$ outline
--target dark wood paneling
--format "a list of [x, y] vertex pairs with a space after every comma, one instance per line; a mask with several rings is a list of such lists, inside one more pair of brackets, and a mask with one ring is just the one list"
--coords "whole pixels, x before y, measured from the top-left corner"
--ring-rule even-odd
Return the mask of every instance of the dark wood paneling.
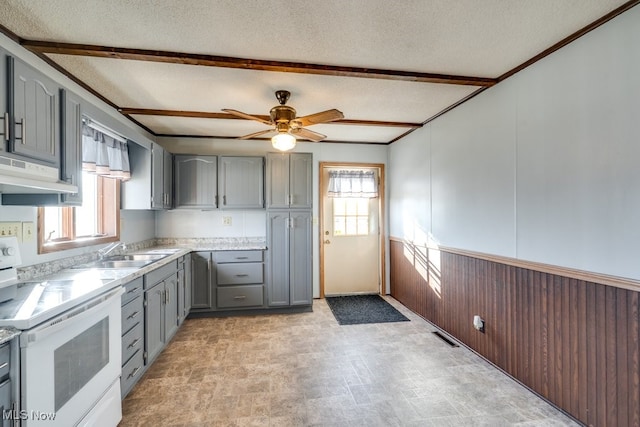
[[[442, 251], [424, 249], [393, 238], [390, 248], [391, 295], [410, 309], [444, 330], [555, 405], [587, 425], [600, 426], [640, 426], [640, 292], [483, 259]], [[485, 319], [485, 334], [478, 332], [472, 326], [472, 318], [476, 313]]]

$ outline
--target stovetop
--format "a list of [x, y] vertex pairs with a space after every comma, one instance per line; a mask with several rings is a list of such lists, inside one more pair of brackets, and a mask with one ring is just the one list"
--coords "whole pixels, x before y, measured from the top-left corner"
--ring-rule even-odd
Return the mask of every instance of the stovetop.
[[107, 279], [102, 279], [95, 277], [81, 276], [76, 279], [56, 280], [44, 280], [19, 283], [16, 297], [12, 300], [0, 303], [0, 326], [11, 326], [23, 330], [29, 329], [89, 300], [115, 287], [119, 283], [111, 278]]

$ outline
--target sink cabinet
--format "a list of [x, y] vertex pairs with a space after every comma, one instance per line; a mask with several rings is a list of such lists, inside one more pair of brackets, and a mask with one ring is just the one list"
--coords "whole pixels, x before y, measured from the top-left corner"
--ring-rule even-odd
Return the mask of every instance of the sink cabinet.
[[173, 336], [178, 328], [178, 284], [177, 261], [174, 261], [149, 273], [144, 276], [144, 302], [145, 324], [145, 366], [150, 365], [160, 353], [166, 344]]

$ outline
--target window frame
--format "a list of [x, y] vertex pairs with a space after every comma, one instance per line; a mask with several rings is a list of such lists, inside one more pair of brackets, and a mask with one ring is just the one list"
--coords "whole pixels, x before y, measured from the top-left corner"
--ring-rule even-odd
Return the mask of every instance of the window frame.
[[119, 241], [120, 237], [120, 190], [121, 180], [97, 176], [98, 227], [103, 236], [89, 237], [76, 237], [75, 232], [75, 207], [69, 206], [60, 206], [62, 213], [63, 233], [66, 237], [57, 239], [52, 242], [45, 242], [45, 223], [44, 219], [45, 213], [44, 207], [38, 207], [37, 216], [37, 232], [38, 254], [43, 254]]

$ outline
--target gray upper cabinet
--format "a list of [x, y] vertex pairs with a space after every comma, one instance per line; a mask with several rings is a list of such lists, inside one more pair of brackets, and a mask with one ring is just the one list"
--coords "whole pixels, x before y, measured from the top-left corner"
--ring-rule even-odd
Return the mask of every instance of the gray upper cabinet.
[[175, 208], [213, 209], [217, 208], [217, 156], [176, 155], [174, 161], [175, 171]]
[[66, 205], [74, 205], [78, 206], [82, 204], [82, 102], [78, 96], [61, 88], [60, 93], [61, 115], [61, 156], [60, 179], [78, 187], [78, 193], [66, 194], [61, 195], [62, 203]]
[[60, 162], [60, 135], [58, 127], [59, 119], [59, 102], [58, 98], [59, 86], [39, 72], [16, 58], [9, 57], [10, 89], [10, 98], [9, 103], [13, 105], [10, 150], [17, 154], [57, 166]]
[[311, 241], [312, 237], [311, 226], [311, 212], [305, 211], [271, 211], [268, 216], [267, 231], [267, 241], [269, 242], [267, 275], [268, 291], [268, 304], [270, 307], [312, 305], [312, 270]]
[[219, 194], [221, 198], [220, 208], [225, 209], [237, 209], [264, 208], [264, 157], [236, 156], [221, 156], [219, 159]]
[[8, 106], [8, 86], [7, 81], [8, 57], [4, 50], [0, 49], [0, 125], [0, 153], [6, 152], [8, 149], [9, 138], [10, 118]]
[[172, 207], [172, 155], [164, 150], [161, 146], [153, 143], [151, 153], [151, 193], [152, 191], [151, 206], [152, 209], [167, 209]]
[[267, 153], [267, 172], [266, 177], [267, 208], [272, 209], [308, 209], [312, 208], [312, 155], [309, 153]]

